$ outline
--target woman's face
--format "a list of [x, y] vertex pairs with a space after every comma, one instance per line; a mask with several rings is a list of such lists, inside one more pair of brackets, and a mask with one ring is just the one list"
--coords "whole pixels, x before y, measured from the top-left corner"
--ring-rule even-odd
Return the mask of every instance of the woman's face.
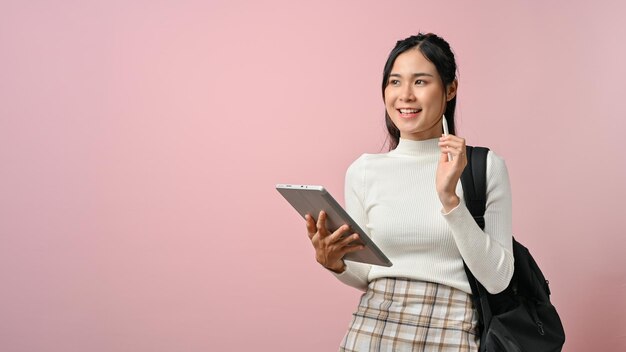
[[457, 80], [448, 86], [446, 98], [444, 92], [441, 80], [436, 68], [417, 48], [408, 50], [397, 57], [392, 68], [385, 90], [385, 104], [387, 112], [395, 126], [399, 129], [401, 138], [415, 140], [424, 140], [438, 137], [442, 135], [442, 126], [441, 117], [444, 112], [445, 103], [453, 98], [456, 92]]

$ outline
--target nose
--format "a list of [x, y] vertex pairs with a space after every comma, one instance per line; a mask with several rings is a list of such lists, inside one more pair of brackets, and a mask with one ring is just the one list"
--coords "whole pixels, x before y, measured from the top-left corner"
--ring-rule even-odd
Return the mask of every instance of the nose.
[[414, 101], [416, 98], [413, 92], [411, 85], [406, 85], [401, 88], [402, 89], [400, 93], [400, 100], [403, 101]]

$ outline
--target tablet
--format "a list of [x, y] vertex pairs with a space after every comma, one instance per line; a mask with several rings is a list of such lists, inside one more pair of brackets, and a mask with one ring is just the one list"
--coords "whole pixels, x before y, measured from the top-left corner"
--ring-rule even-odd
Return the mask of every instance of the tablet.
[[275, 187], [283, 196], [297, 211], [304, 218], [307, 213], [317, 219], [320, 211], [324, 210], [327, 215], [326, 227], [331, 233], [337, 230], [342, 225], [346, 224], [351, 228], [344, 236], [348, 236], [354, 233], [358, 233], [360, 238], [353, 243], [366, 246], [363, 250], [358, 251], [346, 254], [344, 259], [352, 261], [388, 267], [392, 266], [391, 262], [359, 226], [347, 213], [323, 186], [309, 185], [279, 184]]

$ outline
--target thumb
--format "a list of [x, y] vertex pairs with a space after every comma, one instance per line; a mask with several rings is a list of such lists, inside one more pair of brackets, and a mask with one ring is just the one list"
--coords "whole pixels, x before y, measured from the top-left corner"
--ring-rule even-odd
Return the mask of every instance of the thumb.
[[442, 151], [440, 154], [439, 162], [440, 164], [449, 162], [448, 161], [448, 153]]

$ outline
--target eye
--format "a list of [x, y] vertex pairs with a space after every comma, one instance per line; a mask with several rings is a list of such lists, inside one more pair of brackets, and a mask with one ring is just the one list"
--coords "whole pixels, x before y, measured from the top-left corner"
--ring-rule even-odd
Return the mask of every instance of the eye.
[[418, 80], [420, 79], [416, 80], [415, 84], [418, 85], [424, 85], [426, 82], [422, 80]]
[[396, 79], [390, 79], [388, 84], [394, 86], [396, 86], [400, 84], [400, 81]]

